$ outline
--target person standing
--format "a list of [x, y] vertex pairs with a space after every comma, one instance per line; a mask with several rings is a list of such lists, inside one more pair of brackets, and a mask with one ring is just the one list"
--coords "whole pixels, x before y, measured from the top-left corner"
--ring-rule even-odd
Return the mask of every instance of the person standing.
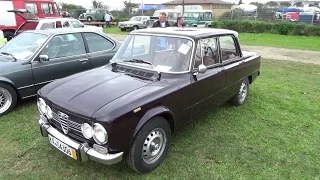
[[165, 28], [166, 27], [170, 27], [169, 22], [168, 24], [166, 13], [162, 12], [159, 14], [159, 21], [158, 19], [155, 23], [154, 21], [153, 27], [161, 27]]
[[178, 27], [185, 27], [184, 20], [184, 18], [183, 17], [179, 17], [178, 16], [177, 21], [173, 26]]
[[106, 27], [111, 27], [110, 24], [111, 16], [107, 13], [106, 13], [104, 18], [106, 23]]

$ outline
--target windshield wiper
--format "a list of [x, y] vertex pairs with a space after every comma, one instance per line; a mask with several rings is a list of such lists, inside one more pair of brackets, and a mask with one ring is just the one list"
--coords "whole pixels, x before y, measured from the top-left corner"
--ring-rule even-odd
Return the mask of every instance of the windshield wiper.
[[6, 52], [1, 52], [1, 54], [10, 56], [16, 61], [18, 60], [14, 57], [15, 56], [11, 54]]
[[[127, 62], [140, 63], [148, 64], [152, 66], [154, 70], [155, 69], [156, 70], [155, 66], [150, 62], [140, 59], [130, 59], [128, 60], [123, 60], [123, 62]], [[158, 77], [159, 75], [158, 80], [160, 80], [161, 76], [160, 70], [159, 72], [157, 69]]]

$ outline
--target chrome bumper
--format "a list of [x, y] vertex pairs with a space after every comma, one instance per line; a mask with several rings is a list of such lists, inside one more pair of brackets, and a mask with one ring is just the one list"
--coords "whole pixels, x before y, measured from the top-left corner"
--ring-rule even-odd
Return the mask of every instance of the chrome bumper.
[[80, 143], [73, 140], [63, 134], [51, 126], [50, 124], [46, 123], [40, 118], [38, 122], [40, 126], [40, 131], [42, 136], [44, 137], [48, 137], [48, 133], [49, 134], [53, 136], [69, 146], [77, 150], [79, 154], [79, 156], [82, 162], [88, 161], [88, 159], [104, 164], [109, 165], [115, 164], [121, 161], [123, 157], [123, 152], [115, 153], [117, 154], [102, 154], [98, 152], [92, 148], [86, 143]]

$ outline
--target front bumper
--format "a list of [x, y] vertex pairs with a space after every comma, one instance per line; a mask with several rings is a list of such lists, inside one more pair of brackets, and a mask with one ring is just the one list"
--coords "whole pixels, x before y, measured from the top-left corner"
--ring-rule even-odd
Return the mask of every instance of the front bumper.
[[49, 134], [77, 151], [79, 159], [83, 162], [88, 161], [88, 159], [104, 164], [109, 165], [115, 164], [121, 161], [123, 157], [123, 152], [120, 152], [115, 154], [111, 154], [107, 153], [108, 154], [102, 154], [92, 148], [86, 143], [80, 143], [71, 139], [60, 132], [50, 125], [50, 124], [46, 123], [40, 118], [38, 122], [39, 123], [41, 135], [44, 137], [48, 137], [48, 133]]

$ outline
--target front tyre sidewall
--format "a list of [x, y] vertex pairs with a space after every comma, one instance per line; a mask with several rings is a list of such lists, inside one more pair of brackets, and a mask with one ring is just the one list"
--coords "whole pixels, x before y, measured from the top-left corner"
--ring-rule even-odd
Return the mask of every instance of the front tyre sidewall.
[[[170, 126], [167, 121], [167, 120], [161, 117], [154, 117], [143, 126], [136, 137], [135, 141], [128, 156], [127, 160], [130, 167], [134, 170], [141, 173], [146, 173], [151, 171], [157, 168], [163, 161], [169, 149], [169, 147], [171, 143], [171, 131]], [[163, 151], [157, 160], [151, 163], [146, 163], [144, 159], [143, 158], [143, 150], [144, 144], [147, 138], [151, 132], [157, 128], [162, 129], [165, 134], [166, 140], [164, 144], [165, 144], [164, 150]]]
[[[11, 111], [16, 105], [17, 101], [17, 95], [14, 89], [9, 85], [4, 83], [0, 83], [0, 101], [4, 100], [1, 98], [5, 96], [7, 97], [4, 99], [10, 99], [11, 104], [3, 105], [6, 107], [1, 107], [2, 104], [0, 104], [0, 111], [0, 116], [4, 115]], [[0, 102], [0, 103], [4, 103], [5, 102]], [[5, 109], [2, 109], [3, 108]]]

